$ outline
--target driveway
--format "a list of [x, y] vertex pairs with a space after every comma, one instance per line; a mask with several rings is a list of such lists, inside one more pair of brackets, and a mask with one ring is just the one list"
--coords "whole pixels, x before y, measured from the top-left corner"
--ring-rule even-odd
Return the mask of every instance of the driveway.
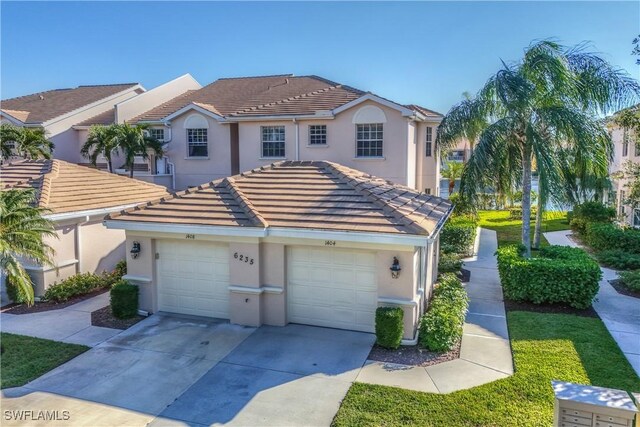
[[[374, 340], [374, 335], [297, 325], [254, 328], [233, 325], [223, 321], [156, 314], [19, 389], [8, 391], [6, 395], [23, 396], [13, 399], [3, 399], [3, 408], [37, 410], [54, 408], [73, 412], [67, 425], [110, 425], [110, 418], [126, 417], [128, 425], [144, 425], [151, 420], [153, 425], [207, 425], [228, 423], [238, 425], [329, 425], [348, 389], [364, 363]], [[66, 425], [61, 420], [54, 425]], [[72, 398], [60, 402], [62, 397]]]

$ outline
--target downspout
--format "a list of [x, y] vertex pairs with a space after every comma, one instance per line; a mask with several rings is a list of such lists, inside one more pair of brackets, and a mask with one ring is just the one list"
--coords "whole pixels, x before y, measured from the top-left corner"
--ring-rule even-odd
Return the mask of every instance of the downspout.
[[76, 266], [76, 273], [79, 274], [83, 272], [82, 269], [82, 235], [81, 230], [83, 225], [89, 222], [90, 218], [89, 216], [85, 216], [84, 219], [76, 223], [75, 243], [76, 247], [76, 257], [77, 261]]
[[300, 160], [299, 155], [299, 123], [294, 117], [293, 122], [295, 126], [295, 159], [296, 161]]
[[[165, 156], [167, 160], [166, 162], [168, 167], [169, 167], [171, 178], [172, 186], [172, 190], [175, 190], [176, 186], [175, 181], [175, 167], [174, 163], [170, 162], [168, 156]], [[172, 140], [172, 132], [171, 123], [169, 122], [165, 122], [164, 124], [165, 128], [169, 130], [169, 138], [168, 140], [166, 139], [163, 141], [165, 145], [168, 145]]]

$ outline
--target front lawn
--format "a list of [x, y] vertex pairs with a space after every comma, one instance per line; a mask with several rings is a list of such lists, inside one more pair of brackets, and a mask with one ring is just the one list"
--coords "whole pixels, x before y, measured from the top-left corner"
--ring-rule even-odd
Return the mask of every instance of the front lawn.
[[474, 388], [445, 395], [416, 392], [396, 388], [356, 383], [351, 387], [334, 421], [334, 426], [372, 425], [379, 426], [413, 425], [430, 426], [540, 426], [552, 424], [553, 398], [550, 381], [554, 379], [628, 390], [640, 390], [640, 380], [632, 369], [605, 327], [599, 319], [569, 315], [526, 312], [508, 312], [508, 322], [516, 373], [512, 377]]
[[13, 334], [1, 333], [0, 338], [3, 350], [0, 356], [0, 367], [1, 373], [0, 388], [14, 387], [23, 385], [71, 359], [86, 351], [89, 347], [84, 346]]
[[[508, 244], [519, 244], [521, 241], [521, 234], [522, 220], [517, 220], [509, 219], [509, 212], [505, 210], [490, 210], [488, 211], [479, 211], [479, 226], [487, 229], [496, 230], [497, 233], [498, 245], [501, 246]], [[570, 229], [567, 219], [567, 212], [560, 212], [552, 211], [544, 213], [542, 232], [549, 232]], [[540, 243], [543, 246], [549, 245], [543, 235]], [[532, 219], [531, 226], [531, 237], [533, 240], [533, 234], [535, 222]]]

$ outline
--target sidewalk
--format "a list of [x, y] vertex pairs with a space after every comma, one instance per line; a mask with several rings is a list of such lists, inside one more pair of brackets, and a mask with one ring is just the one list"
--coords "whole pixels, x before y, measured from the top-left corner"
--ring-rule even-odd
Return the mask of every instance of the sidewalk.
[[[607, 281], [618, 277], [615, 270], [602, 267], [603, 278], [600, 282], [600, 289], [593, 306], [603, 321], [612, 336], [636, 372], [640, 377], [640, 301], [636, 298], [619, 294]], [[579, 247], [575, 242], [568, 237], [572, 232], [571, 230], [543, 233], [551, 245]]]
[[496, 231], [480, 229], [478, 255], [465, 261], [465, 268], [471, 271], [471, 281], [464, 286], [470, 298], [470, 304], [464, 327], [459, 359], [425, 367], [419, 367], [372, 361], [368, 360], [355, 381], [359, 382], [392, 386], [413, 390], [436, 393], [447, 393], [470, 388], [508, 377], [513, 374], [513, 363], [502, 293], [494, 254], [497, 248]]
[[91, 312], [109, 305], [109, 293], [107, 292], [62, 309], [46, 311], [37, 313], [16, 315], [5, 313], [0, 313], [0, 331], [4, 332], [84, 345], [93, 347], [118, 334], [120, 330], [95, 326], [91, 326]]

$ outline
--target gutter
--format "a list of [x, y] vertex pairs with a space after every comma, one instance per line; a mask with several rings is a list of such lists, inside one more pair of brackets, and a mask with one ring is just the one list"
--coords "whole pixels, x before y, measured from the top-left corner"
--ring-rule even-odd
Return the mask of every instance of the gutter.
[[132, 204], [124, 205], [108, 208], [89, 210], [69, 212], [70, 213], [65, 213], [45, 215], [45, 218], [55, 222], [85, 217], [89, 217], [99, 215], [106, 215], [111, 213], [118, 212], [123, 210], [132, 208], [141, 204], [141, 203]]

